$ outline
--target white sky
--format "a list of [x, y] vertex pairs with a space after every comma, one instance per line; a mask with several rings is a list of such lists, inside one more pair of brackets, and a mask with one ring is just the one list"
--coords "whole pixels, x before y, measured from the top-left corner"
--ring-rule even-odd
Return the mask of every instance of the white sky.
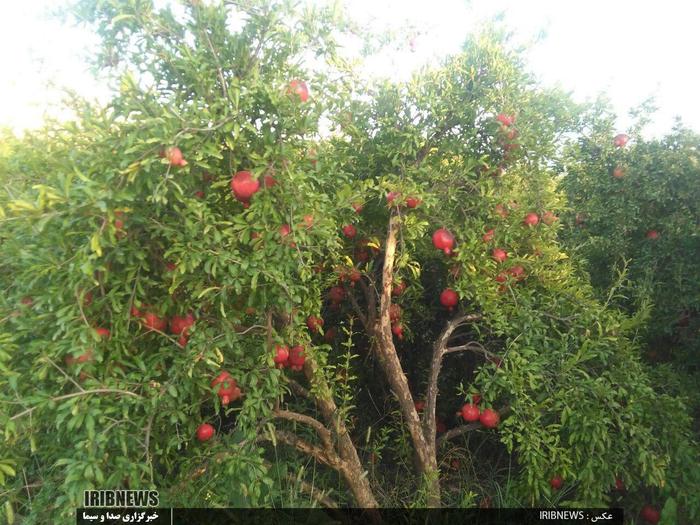
[[[621, 130], [627, 123], [626, 112], [653, 93], [660, 108], [648, 133], [658, 135], [670, 130], [674, 115], [680, 115], [686, 124], [700, 133], [700, 105], [697, 101], [700, 75], [696, 56], [700, 50], [700, 3], [692, 0], [666, 0], [662, 2], [638, 0], [346, 0], [350, 13], [377, 30], [413, 25], [419, 34], [414, 54], [407, 50], [388, 52], [371, 63], [368, 70], [403, 78], [419, 65], [458, 50], [466, 34], [478, 27], [479, 22], [503, 11], [506, 26], [516, 32], [516, 41], [530, 41], [544, 30], [547, 34], [528, 54], [531, 70], [547, 85], [559, 84], [579, 101], [606, 91], [620, 117]], [[43, 114], [61, 115], [58, 89], [47, 86], [47, 82], [71, 88], [89, 97], [106, 97], [106, 90], [90, 76], [83, 58], [94, 48], [96, 38], [83, 30], [66, 26], [44, 15], [48, 8], [62, 5], [63, 0], [0, 0], [0, 125], [19, 130], [39, 125]]]

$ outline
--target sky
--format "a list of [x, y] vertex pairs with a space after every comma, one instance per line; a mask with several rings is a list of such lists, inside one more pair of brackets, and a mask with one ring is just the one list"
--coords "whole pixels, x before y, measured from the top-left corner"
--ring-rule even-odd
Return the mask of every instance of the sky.
[[[561, 86], [579, 101], [591, 100], [604, 91], [619, 116], [618, 126], [622, 131], [629, 123], [628, 110], [653, 95], [659, 108], [646, 132], [647, 136], [659, 136], [670, 130], [675, 116], [679, 115], [687, 126], [700, 133], [700, 106], [697, 93], [700, 85], [700, 68], [696, 67], [700, 41], [697, 23], [700, 18], [700, 3], [687, 0], [650, 1], [646, 0], [432, 0], [345, 0], [349, 14], [378, 31], [413, 27], [416, 33], [414, 50], [385, 52], [367, 65], [367, 74], [389, 75], [398, 80], [408, 77], [417, 67], [458, 51], [465, 36], [496, 15], [502, 14], [504, 26], [513, 31], [515, 42], [530, 42], [544, 34], [527, 54], [528, 67], [545, 86]], [[40, 125], [44, 115], [67, 117], [60, 104], [62, 86], [91, 98], [105, 100], [109, 91], [89, 74], [86, 60], [98, 41], [85, 29], [70, 26], [47, 15], [51, 9], [64, 4], [64, 0], [24, 0], [20, 1], [0, 1], [0, 63], [4, 72], [0, 77], [0, 126], [8, 126], [17, 132]], [[157, 5], [169, 0], [157, 0]]]

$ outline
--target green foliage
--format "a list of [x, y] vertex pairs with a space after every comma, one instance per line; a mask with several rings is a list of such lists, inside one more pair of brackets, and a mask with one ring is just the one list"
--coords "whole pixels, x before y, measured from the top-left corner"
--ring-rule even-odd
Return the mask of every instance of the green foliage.
[[[524, 71], [522, 58], [498, 33], [486, 32], [469, 40], [460, 54], [419, 72], [407, 83], [362, 83], [336, 45], [340, 34], [361, 34], [334, 8], [298, 10], [290, 2], [189, 3], [181, 10], [156, 10], [151, 2], [83, 1], [74, 8], [79, 18], [95, 27], [104, 41], [95, 64], [110, 66], [116, 94], [105, 108], [75, 100], [78, 119], [8, 141], [0, 153], [0, 401], [4, 406], [0, 468], [13, 510], [28, 523], [67, 522], [86, 488], [157, 488], [164, 506], [317, 506], [309, 487], [344, 504], [354, 504], [339, 474], [278, 441], [280, 429], [311, 443], [319, 440], [308, 424], [274, 417], [279, 406], [320, 420], [318, 405], [307, 397], [329, 395], [358, 452], [378, 502], [387, 506], [421, 506], [428, 500], [415, 468], [410, 435], [375, 358], [371, 310], [377, 299], [390, 212], [401, 222], [394, 277], [408, 286], [394, 301], [401, 306], [405, 339], [394, 339], [415, 400], [423, 399], [434, 345], [451, 314], [439, 304], [440, 291], [449, 286], [460, 295], [460, 313], [480, 314], [480, 321], [459, 328], [450, 344], [470, 347], [447, 355], [439, 381], [438, 416], [448, 430], [460, 425], [454, 416], [468, 393], [481, 392], [482, 406], [500, 409], [503, 420], [496, 430], [479, 429], [440, 443], [438, 454], [444, 505], [469, 506], [489, 501], [494, 505], [610, 505], [616, 476], [624, 479], [630, 493], [624, 504], [635, 511], [651, 496], [660, 502], [672, 497], [679, 516], [698, 517], [697, 456], [681, 380], [673, 384], [665, 370], [648, 371], [640, 361], [637, 335], [649, 327], [649, 300], [662, 309], [651, 284], [620, 312], [629, 282], [650, 266], [679, 275], [664, 259], [633, 259], [629, 271], [603, 285], [613, 289], [606, 301], [596, 296], [610, 259], [591, 269], [594, 287], [580, 271], [578, 237], [560, 247], [557, 215], [588, 202], [591, 226], [608, 223], [615, 242], [590, 242], [615, 261], [626, 256], [623, 221], [603, 200], [610, 188], [594, 192], [592, 163], [629, 155], [612, 149], [607, 116], [590, 114], [557, 91], [543, 89]], [[692, 204], [695, 186], [666, 187], [657, 204], [635, 211], [635, 218], [658, 209], [660, 231], [689, 235], [687, 250], [695, 247], [688, 215], [674, 215], [670, 202]], [[274, 344], [302, 345], [316, 370], [310, 379], [273, 365]], [[243, 169], [264, 183], [246, 208], [231, 196], [231, 175]], [[224, 407], [211, 382], [223, 370], [229, 371], [244, 395]], [[433, 248], [429, 238], [438, 227], [448, 228], [458, 240], [453, 258]], [[645, 150], [636, 169], [643, 180], [659, 152], [674, 148], [671, 141]], [[694, 162], [679, 152], [665, 168], [681, 179]], [[147, 331], [140, 315], [146, 312], [171, 320], [170, 329]], [[305, 79], [312, 93], [306, 103], [287, 89], [292, 79]], [[171, 322], [190, 313], [196, 318], [184, 341]], [[200, 444], [194, 434], [203, 421], [216, 426], [216, 438]], [[561, 192], [557, 169], [566, 136], [574, 137], [565, 150], [567, 173]], [[188, 164], [173, 165], [159, 153], [176, 145]], [[348, 298], [337, 306], [327, 299], [330, 286], [343, 286]], [[324, 328], [315, 336], [305, 325], [308, 315], [323, 316]], [[564, 477], [566, 487], [556, 494], [548, 483], [555, 474]], [[504, 264], [491, 257], [497, 246], [509, 252]], [[353, 268], [361, 273], [360, 285], [350, 284], [346, 276]], [[357, 226], [357, 239], [341, 236], [346, 224]], [[514, 125], [499, 125], [500, 113], [516, 116]], [[676, 281], [690, 302], [693, 291], [682, 278]], [[535, 227], [522, 224], [528, 212], [540, 217]], [[404, 205], [410, 195], [422, 200], [415, 210]], [[97, 327], [110, 329], [110, 337], [98, 336]], [[386, 193], [400, 194], [388, 207]]]

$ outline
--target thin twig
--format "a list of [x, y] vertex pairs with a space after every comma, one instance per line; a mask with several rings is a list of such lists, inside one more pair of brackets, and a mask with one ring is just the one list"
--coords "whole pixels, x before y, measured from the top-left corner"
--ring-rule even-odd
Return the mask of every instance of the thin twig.
[[[140, 398], [141, 396], [133, 392], [124, 390], [114, 389], [95, 389], [91, 390], [84, 390], [80, 392], [76, 392], [51, 398], [48, 401], [54, 402], [85, 395], [94, 394], [110, 393], [127, 395]], [[21, 412], [11, 417], [10, 420], [15, 420], [32, 413], [36, 409], [40, 407], [37, 405]]]

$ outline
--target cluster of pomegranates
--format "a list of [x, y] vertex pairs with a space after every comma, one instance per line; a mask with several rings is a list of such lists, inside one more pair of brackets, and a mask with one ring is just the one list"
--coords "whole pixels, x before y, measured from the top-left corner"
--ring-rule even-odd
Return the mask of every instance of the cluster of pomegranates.
[[[228, 371], [223, 370], [211, 381], [210, 386], [215, 389], [216, 393], [219, 398], [222, 405], [227, 406], [228, 404], [241, 398], [243, 394], [241, 389], [238, 385], [236, 380], [232, 377]], [[208, 423], [201, 423], [196, 431], [196, 437], [201, 442], [205, 442], [211, 439], [216, 433], [215, 427]]]
[[291, 348], [285, 345], [275, 345], [273, 360], [277, 368], [281, 369], [287, 367], [294, 371], [302, 371], [305, 361], [305, 348], [301, 345], [292, 346]]
[[464, 404], [459, 413], [459, 414], [465, 422], [474, 422], [479, 421], [485, 428], [496, 428], [500, 421], [499, 413], [493, 409], [487, 408], [482, 411], [478, 405], [481, 400], [481, 396], [478, 394], [472, 394], [472, 403]]
[[189, 330], [194, 325], [195, 319], [192, 313], [188, 313], [184, 316], [175, 315], [168, 322], [168, 319], [160, 316], [152, 311], [150, 305], [144, 305], [145, 311], [141, 310], [134, 305], [131, 306], [131, 315], [136, 318], [140, 319], [142, 325], [149, 331], [165, 332], [168, 327], [171, 334], [178, 336], [178, 342], [183, 348], [187, 344], [189, 337]]

